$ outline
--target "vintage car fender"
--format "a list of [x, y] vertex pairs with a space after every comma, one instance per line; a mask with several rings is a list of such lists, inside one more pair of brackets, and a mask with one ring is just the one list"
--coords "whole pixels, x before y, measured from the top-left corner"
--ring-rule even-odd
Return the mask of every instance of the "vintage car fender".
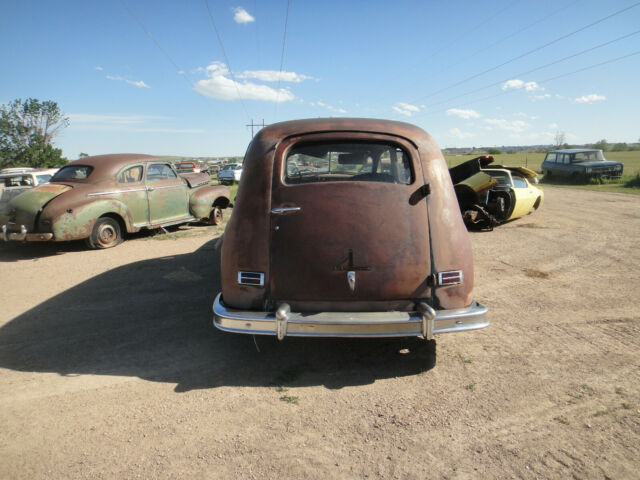
[[229, 207], [230, 203], [229, 197], [230, 193], [228, 188], [223, 186], [213, 186], [204, 186], [193, 190], [189, 199], [189, 208], [192, 215], [197, 218], [208, 218], [213, 207], [216, 206], [223, 209]]
[[77, 240], [87, 238], [91, 235], [96, 220], [105, 215], [118, 216], [123, 222], [127, 232], [138, 231], [133, 225], [133, 220], [127, 206], [119, 200], [110, 198], [98, 200], [91, 199], [62, 211], [56, 207], [55, 200], [46, 206], [39, 218], [39, 230], [52, 232], [56, 241]]

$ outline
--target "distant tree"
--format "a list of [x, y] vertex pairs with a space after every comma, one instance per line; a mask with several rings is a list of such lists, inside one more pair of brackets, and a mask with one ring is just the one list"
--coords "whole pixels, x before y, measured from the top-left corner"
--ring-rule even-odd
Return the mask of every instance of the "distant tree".
[[629, 149], [629, 147], [627, 143], [621, 142], [623, 143], [618, 143], [614, 144], [611, 148], [611, 151], [618, 152], [624, 151], [628, 151]]
[[559, 148], [565, 144], [566, 138], [565, 132], [557, 131], [554, 137], [554, 145]]
[[78, 158], [84, 158], [89, 156], [89, 154], [82, 152], [80, 154], [79, 152]]
[[501, 149], [494, 147], [492, 147], [487, 149], [487, 153], [490, 155], [493, 155], [502, 154], [502, 150], [499, 150]]
[[608, 142], [604, 139], [603, 139], [598, 142], [594, 143], [592, 146], [593, 148], [598, 149], [605, 151], [609, 151], [610, 146], [609, 146]]
[[67, 159], [62, 157], [62, 150], [54, 147], [52, 143], [53, 138], [64, 128], [69, 125], [69, 119], [61, 112], [57, 103], [53, 101], [41, 101], [37, 99], [28, 98], [24, 101], [20, 99], [0, 106], [0, 167], [22, 166], [37, 167], [45, 167], [58, 166], [67, 162]]

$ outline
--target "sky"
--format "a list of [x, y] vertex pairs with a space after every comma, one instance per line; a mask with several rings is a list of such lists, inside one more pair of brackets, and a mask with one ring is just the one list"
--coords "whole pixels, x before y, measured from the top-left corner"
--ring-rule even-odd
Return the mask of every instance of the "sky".
[[71, 122], [54, 141], [69, 160], [81, 154], [144, 153], [156, 155], [215, 156], [243, 155], [253, 134], [250, 125], [316, 117], [362, 117], [391, 119], [415, 124], [430, 133], [442, 148], [454, 147], [552, 144], [558, 131], [564, 133], [567, 143], [582, 144], [605, 139], [609, 142], [640, 142], [640, 1], [626, 0], [377, 1], [243, 0], [232, 2], [213, 0], [113, 0], [92, 1], [2, 0], [0, 4], [0, 66], [0, 104], [27, 97], [56, 101]]

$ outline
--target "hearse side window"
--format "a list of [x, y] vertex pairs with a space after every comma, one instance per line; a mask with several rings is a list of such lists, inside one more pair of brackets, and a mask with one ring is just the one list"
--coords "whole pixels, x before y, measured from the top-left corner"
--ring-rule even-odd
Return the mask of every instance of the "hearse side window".
[[284, 183], [289, 184], [332, 181], [360, 181], [394, 183], [407, 185], [413, 183], [413, 175], [409, 156], [404, 150], [394, 145], [378, 143], [318, 143], [294, 145], [287, 153], [283, 170]]

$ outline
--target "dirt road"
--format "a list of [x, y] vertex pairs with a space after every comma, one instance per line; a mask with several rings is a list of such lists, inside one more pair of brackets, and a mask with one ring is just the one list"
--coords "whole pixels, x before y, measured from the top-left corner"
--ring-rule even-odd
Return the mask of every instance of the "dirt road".
[[85, 251], [83, 245], [0, 245], [2, 296], [0, 312], [0, 478], [559, 478], [637, 478], [640, 467], [640, 246], [640, 197], [547, 187], [545, 204], [539, 212], [486, 233], [472, 233], [475, 257], [476, 298], [490, 308], [491, 327], [479, 331], [438, 336], [436, 354], [418, 341], [312, 340], [257, 338], [258, 351], [251, 337], [224, 334], [211, 328], [210, 304], [219, 287], [219, 227], [194, 227], [172, 238], [134, 238], [109, 251]]

